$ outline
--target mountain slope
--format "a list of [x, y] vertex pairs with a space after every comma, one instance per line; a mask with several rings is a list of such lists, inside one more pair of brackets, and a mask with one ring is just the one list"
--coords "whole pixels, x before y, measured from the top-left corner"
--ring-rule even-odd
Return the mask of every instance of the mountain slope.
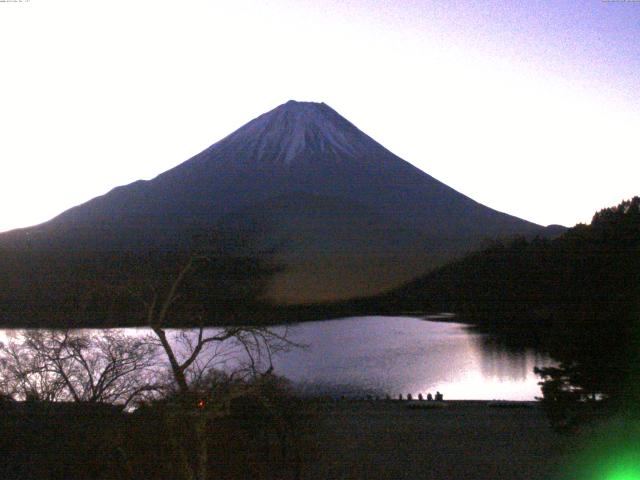
[[143, 251], [151, 249], [190, 249], [193, 236], [214, 230], [236, 237], [252, 235], [254, 251], [273, 247], [284, 270], [273, 279], [269, 293], [274, 300], [291, 303], [322, 301], [376, 293], [411, 279], [481, 244], [488, 238], [542, 233], [540, 226], [485, 207], [454, 190], [391, 153], [325, 104], [290, 101], [260, 116], [187, 161], [149, 181], [136, 181], [67, 211], [47, 223], [0, 236], [0, 243], [42, 249], [106, 250]]

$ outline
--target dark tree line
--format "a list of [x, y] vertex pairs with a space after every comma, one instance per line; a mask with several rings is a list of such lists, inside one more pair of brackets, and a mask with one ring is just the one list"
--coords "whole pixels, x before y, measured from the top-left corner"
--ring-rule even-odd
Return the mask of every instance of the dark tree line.
[[180, 303], [175, 305], [170, 321], [176, 326], [192, 326], [196, 313], [211, 325], [259, 321], [260, 314], [268, 307], [262, 298], [269, 278], [279, 270], [272, 262], [270, 252], [255, 252], [229, 247], [230, 239], [216, 238], [210, 234], [193, 239], [188, 248], [95, 250], [80, 247], [63, 249], [45, 245], [31, 246], [27, 244], [13, 245], [0, 243], [0, 325], [10, 327], [68, 328], [137, 326], [148, 324], [138, 299], [166, 293], [175, 272], [191, 258], [199, 258], [181, 286]]
[[596, 212], [590, 225], [578, 224], [554, 240], [520, 238], [504, 243], [498, 243], [446, 266], [396, 292], [389, 297], [396, 307], [456, 312], [485, 330], [501, 334], [510, 341], [517, 341], [546, 350], [561, 363], [559, 367], [539, 370], [545, 397], [552, 405], [594, 402], [619, 407], [629, 406], [640, 400], [638, 389], [640, 368], [638, 353], [640, 346], [640, 197], [635, 197], [616, 206]]

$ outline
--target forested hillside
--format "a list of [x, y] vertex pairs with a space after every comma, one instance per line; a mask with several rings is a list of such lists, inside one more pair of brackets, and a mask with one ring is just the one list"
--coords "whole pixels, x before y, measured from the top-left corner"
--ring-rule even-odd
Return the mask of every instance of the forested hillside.
[[452, 311], [483, 329], [503, 335], [506, 340], [544, 349], [562, 363], [559, 369], [544, 369], [540, 373], [545, 382], [543, 389], [547, 398], [609, 399], [621, 404], [638, 394], [639, 373], [638, 352], [640, 344], [640, 197], [635, 197], [616, 206], [596, 212], [590, 225], [578, 224], [554, 240], [535, 239], [530, 241], [521, 238], [508, 243], [498, 243], [446, 266], [392, 294], [393, 304], [413, 309]]

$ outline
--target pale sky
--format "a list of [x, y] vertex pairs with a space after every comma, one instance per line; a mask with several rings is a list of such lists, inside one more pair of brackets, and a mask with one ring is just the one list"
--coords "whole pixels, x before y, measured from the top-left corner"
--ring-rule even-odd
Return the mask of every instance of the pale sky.
[[540, 224], [588, 222], [595, 211], [640, 193], [640, 2], [588, 0], [467, 1], [377, 0], [324, 1], [300, 0], [166, 1], [156, 0], [114, 1], [0, 0], [0, 203], [0, 231], [40, 223], [77, 204], [137, 179], [150, 179], [213, 144], [248, 121], [290, 99], [325, 102], [394, 153], [457, 190], [491, 207]]

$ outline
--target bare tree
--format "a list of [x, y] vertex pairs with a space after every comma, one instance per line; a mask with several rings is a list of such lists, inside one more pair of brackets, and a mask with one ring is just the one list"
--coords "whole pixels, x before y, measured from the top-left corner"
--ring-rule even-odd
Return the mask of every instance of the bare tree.
[[218, 328], [204, 329], [206, 310], [196, 303], [191, 302], [190, 322], [198, 327], [171, 332], [166, 326], [176, 323], [171, 321], [174, 307], [184, 315], [184, 310], [180, 304], [185, 295], [193, 294], [187, 284], [188, 277], [196, 273], [199, 265], [210, 261], [204, 255], [192, 255], [180, 269], [172, 280], [166, 283], [162, 293], [160, 289], [148, 288], [146, 298], [142, 295], [137, 295], [144, 305], [146, 321], [153, 333], [147, 340], [162, 349], [167, 358], [171, 379], [178, 395], [177, 409], [168, 420], [168, 427], [176, 427], [176, 432], [185, 425], [189, 425], [193, 434], [195, 448], [185, 452], [185, 443], [176, 444], [177, 458], [181, 460], [184, 477], [191, 480], [205, 480], [209, 478], [208, 471], [207, 429], [213, 415], [211, 407], [204, 410], [206, 396], [212, 385], [207, 383], [218, 368], [228, 371], [227, 380], [255, 378], [270, 374], [273, 370], [273, 358], [275, 354], [300, 346], [289, 339], [287, 328], [275, 329], [263, 326], [234, 325]]
[[0, 364], [2, 384], [2, 392], [10, 397], [21, 400], [30, 399], [36, 399], [47, 401], [67, 400], [68, 396], [65, 391], [65, 382], [61, 376], [54, 374], [40, 355], [27, 344], [27, 340], [23, 336], [29, 335], [29, 330], [21, 333], [14, 334], [7, 344], [0, 344]]
[[192, 255], [179, 271], [162, 296], [152, 287], [149, 300], [139, 297], [144, 305], [146, 320], [154, 335], [149, 341], [159, 346], [164, 352], [167, 358], [172, 376], [179, 393], [184, 394], [191, 392], [210, 369], [234, 363], [233, 375], [254, 376], [273, 371], [273, 361], [274, 355], [303, 345], [293, 342], [288, 336], [288, 329], [284, 327], [277, 330], [268, 326], [238, 325], [205, 329], [203, 313], [198, 311], [192, 312], [192, 323], [198, 325], [196, 328], [178, 330], [172, 336], [166, 326], [171, 324], [172, 307], [178, 303], [182, 296], [180, 292], [188, 276], [196, 269], [199, 262], [208, 262], [208, 257], [201, 255]]
[[161, 388], [157, 380], [156, 347], [142, 338], [125, 335], [122, 331], [110, 330], [91, 332], [79, 330], [25, 330], [17, 333], [5, 344], [0, 344], [0, 367], [5, 391], [18, 399], [33, 398], [50, 401], [69, 401], [117, 404], [126, 409], [133, 402], [144, 398]]

